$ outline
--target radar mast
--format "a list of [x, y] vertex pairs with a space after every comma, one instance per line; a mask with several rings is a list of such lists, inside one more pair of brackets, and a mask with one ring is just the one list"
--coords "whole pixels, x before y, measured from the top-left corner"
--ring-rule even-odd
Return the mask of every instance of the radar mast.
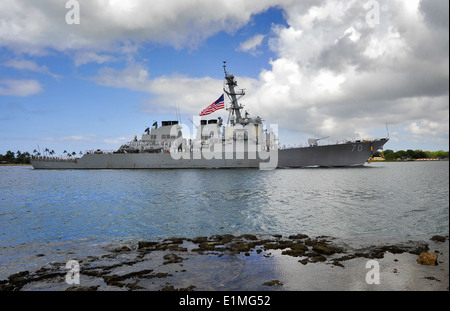
[[[230, 114], [233, 116], [232, 120], [234, 121], [233, 124], [240, 123], [242, 119], [241, 112], [240, 110], [244, 107], [238, 103], [238, 100], [245, 95], [245, 90], [240, 88], [238, 92], [234, 89], [237, 88], [237, 82], [234, 77], [233, 73], [228, 73], [226, 69], [226, 61], [223, 61], [224, 65], [223, 65], [225, 76], [224, 88], [223, 89], [227, 95], [231, 102], [231, 110]], [[230, 121], [230, 116], [228, 121]]]

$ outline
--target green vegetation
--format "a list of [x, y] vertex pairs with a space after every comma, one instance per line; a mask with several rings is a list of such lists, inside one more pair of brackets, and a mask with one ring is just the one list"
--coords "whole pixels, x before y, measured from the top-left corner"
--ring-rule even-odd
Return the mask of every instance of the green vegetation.
[[1, 154], [0, 155], [0, 164], [30, 164], [30, 160], [31, 156], [28, 152], [21, 153], [23, 152], [18, 151], [15, 153], [11, 151], [7, 151], [5, 155]]
[[[0, 164], [30, 164], [30, 160], [33, 156], [36, 157], [42, 156], [47, 157], [51, 157], [55, 156], [55, 151], [45, 148], [42, 154], [35, 149], [31, 155], [29, 152], [23, 152], [19, 151], [15, 152], [11, 151], [7, 151], [5, 155], [0, 154]], [[67, 157], [69, 158], [74, 157], [78, 154], [75, 151], [71, 152], [64, 150], [62, 157]], [[80, 150], [79, 155], [83, 154]]]
[[395, 152], [392, 150], [388, 149], [383, 152], [378, 152], [373, 155], [376, 157], [383, 157], [386, 161], [399, 160], [411, 160], [427, 158], [436, 158], [440, 159], [449, 157], [449, 151], [431, 151], [413, 150], [409, 149], [405, 151], [401, 150]]

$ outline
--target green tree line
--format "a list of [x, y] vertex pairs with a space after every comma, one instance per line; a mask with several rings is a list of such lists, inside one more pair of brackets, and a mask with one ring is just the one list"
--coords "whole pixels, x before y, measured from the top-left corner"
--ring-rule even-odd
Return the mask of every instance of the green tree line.
[[0, 164], [30, 164], [30, 160], [31, 156], [29, 152], [23, 152], [17, 151], [16, 153], [11, 151], [7, 151], [5, 155], [1, 154], [0, 155]]
[[373, 155], [376, 157], [384, 157], [385, 160], [409, 159], [434, 158], [449, 158], [449, 151], [431, 151], [413, 150], [409, 149], [405, 151], [401, 150], [395, 152], [392, 150], [388, 149], [383, 152], [378, 152]]
[[[0, 155], [0, 164], [30, 164], [30, 160], [32, 156], [41, 156], [42, 154], [36, 150], [33, 151], [33, 155], [28, 152], [23, 152], [19, 151], [15, 152], [8, 150], [5, 155], [1, 154]], [[47, 148], [45, 148], [43, 156], [52, 156], [56, 153], [55, 152], [54, 150], [50, 150]], [[65, 150], [64, 150], [63, 154], [67, 157], [75, 157], [77, 153], [75, 152], [70, 153]], [[82, 154], [81, 150], [80, 152], [80, 156]]]

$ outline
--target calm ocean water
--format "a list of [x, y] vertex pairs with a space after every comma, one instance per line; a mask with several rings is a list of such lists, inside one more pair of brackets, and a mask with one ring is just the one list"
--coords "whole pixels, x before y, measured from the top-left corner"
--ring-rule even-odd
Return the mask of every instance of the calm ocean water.
[[175, 236], [182, 237], [210, 236], [216, 234], [278, 234], [287, 235], [301, 233], [313, 236], [328, 235], [344, 240], [370, 245], [377, 241], [406, 240], [428, 240], [432, 235], [449, 235], [449, 162], [416, 162], [412, 163], [375, 163], [359, 168], [280, 169], [271, 171], [262, 171], [250, 169], [206, 170], [68, 170], [43, 171], [34, 170], [29, 166], [0, 166], [0, 280], [12, 270], [14, 265], [32, 261], [37, 266], [39, 255], [58, 254], [95, 252], [96, 247], [105, 243], [146, 240]]

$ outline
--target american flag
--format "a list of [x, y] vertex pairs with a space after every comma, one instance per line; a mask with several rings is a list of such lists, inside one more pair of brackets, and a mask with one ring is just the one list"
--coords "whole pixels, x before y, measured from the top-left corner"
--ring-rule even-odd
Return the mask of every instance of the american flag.
[[210, 105], [203, 110], [201, 111], [200, 116], [203, 116], [208, 115], [212, 113], [217, 110], [226, 108], [225, 107], [224, 104], [224, 94], [222, 94], [220, 98]]

